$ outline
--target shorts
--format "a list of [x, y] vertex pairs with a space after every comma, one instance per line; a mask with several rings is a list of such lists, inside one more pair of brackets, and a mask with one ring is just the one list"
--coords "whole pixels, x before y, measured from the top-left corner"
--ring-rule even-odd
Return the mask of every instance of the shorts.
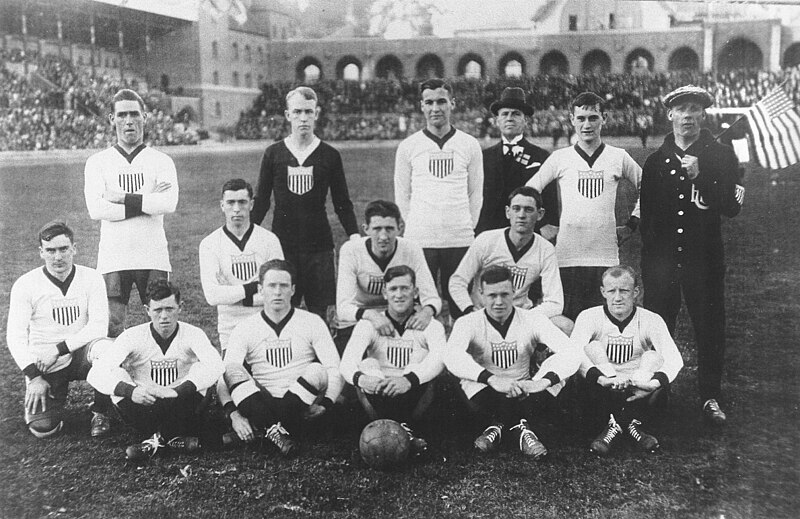
[[293, 306], [297, 307], [304, 298], [306, 307], [327, 307], [336, 303], [336, 288], [334, 258], [333, 250], [317, 252], [301, 252], [284, 250], [285, 259], [293, 265], [297, 271], [296, 288], [295, 294], [292, 299]]
[[146, 296], [148, 283], [153, 280], [160, 279], [169, 280], [169, 273], [163, 270], [147, 270], [127, 270], [111, 272], [103, 274], [107, 291], [107, 297], [110, 299], [116, 299], [124, 304], [128, 303], [133, 284], [136, 284], [137, 288], [142, 304], [147, 304]]

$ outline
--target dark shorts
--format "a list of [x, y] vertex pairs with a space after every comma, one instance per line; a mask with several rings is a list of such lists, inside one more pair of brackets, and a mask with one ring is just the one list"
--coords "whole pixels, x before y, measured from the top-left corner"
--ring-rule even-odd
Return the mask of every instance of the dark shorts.
[[110, 272], [103, 275], [105, 281], [107, 292], [107, 297], [117, 299], [122, 303], [127, 304], [134, 284], [136, 285], [142, 304], [146, 304], [146, 293], [147, 285], [151, 280], [160, 279], [169, 280], [169, 273], [164, 271], [156, 270], [124, 270], [120, 271]]
[[563, 315], [574, 321], [580, 312], [591, 307], [603, 305], [604, 301], [600, 289], [602, 282], [602, 275], [608, 267], [600, 266], [593, 266], [589, 267], [563, 267], [559, 268], [564, 294], [564, 308]]
[[300, 252], [284, 250], [285, 259], [291, 263], [297, 270], [296, 289], [292, 302], [297, 307], [304, 298], [307, 307], [325, 307], [336, 304], [336, 288], [334, 258], [333, 250], [318, 252]]

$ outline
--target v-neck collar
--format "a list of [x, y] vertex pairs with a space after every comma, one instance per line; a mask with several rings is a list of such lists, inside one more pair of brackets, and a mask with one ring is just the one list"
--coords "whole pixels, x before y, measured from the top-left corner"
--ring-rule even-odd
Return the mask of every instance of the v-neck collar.
[[608, 309], [607, 305], [604, 304], [603, 307], [604, 312], [608, 319], [618, 328], [620, 333], [622, 333], [626, 327], [630, 324], [637, 312], [637, 308], [634, 304], [634, 309], [628, 317], [621, 321], [617, 319], [612, 315]]
[[50, 273], [45, 266], [41, 267], [44, 273], [48, 280], [52, 282], [61, 291], [63, 296], [67, 296], [66, 295], [73, 280], [76, 272], [76, 267], [73, 265], [72, 269], [69, 275], [62, 281], [57, 278]]
[[244, 251], [245, 247], [251, 236], [254, 229], [254, 225], [251, 221], [250, 226], [241, 239], [237, 238], [227, 227], [228, 226], [223, 226], [223, 231], [226, 236], [238, 247], [240, 251]]
[[440, 138], [435, 135], [426, 128], [422, 130], [424, 135], [436, 143], [440, 149], [443, 149], [444, 144], [452, 137], [455, 135], [456, 129], [451, 123], [451, 128], [449, 132]]
[[574, 149], [583, 160], [587, 163], [590, 168], [592, 168], [594, 164], [600, 156], [605, 148], [605, 143], [601, 143], [591, 156], [586, 153], [579, 145], [577, 142], [574, 146]]
[[129, 154], [118, 144], [115, 144], [114, 147], [126, 160], [130, 165], [137, 155], [147, 147], [143, 143], [138, 146]]

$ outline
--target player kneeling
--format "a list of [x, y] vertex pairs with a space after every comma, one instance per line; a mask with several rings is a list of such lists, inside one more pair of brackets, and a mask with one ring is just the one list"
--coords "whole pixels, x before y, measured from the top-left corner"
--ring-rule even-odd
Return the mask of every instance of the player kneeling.
[[[535, 415], [541, 412], [562, 386], [562, 382], [575, 373], [580, 365], [580, 354], [571, 344], [566, 335], [538, 310], [524, 310], [513, 305], [514, 289], [511, 270], [501, 266], [489, 266], [478, 276], [479, 290], [484, 310], [465, 315], [456, 321], [445, 351], [444, 362], [449, 371], [461, 379], [460, 385], [479, 424], [486, 429], [473, 443], [478, 451], [489, 452], [498, 448], [506, 426], [517, 435], [520, 451], [537, 459], [547, 454], [547, 450], [529, 425]], [[534, 353], [537, 343], [544, 343], [555, 353], [545, 360], [534, 376], [530, 376]]]
[[300, 431], [304, 421], [318, 419], [331, 407], [341, 391], [343, 384], [339, 371], [339, 357], [327, 326], [321, 318], [315, 314], [291, 307], [291, 299], [295, 291], [296, 274], [293, 265], [283, 260], [270, 260], [261, 266], [259, 272], [259, 288], [264, 304], [263, 311], [240, 322], [233, 330], [225, 355], [225, 390], [220, 392], [220, 399], [238, 439], [248, 442], [261, 436], [273, 443], [284, 456], [296, 449], [296, 441], [290, 436]]
[[224, 369], [221, 358], [201, 329], [178, 320], [182, 305], [179, 288], [167, 281], [160, 279], [148, 283], [146, 309], [151, 321], [128, 329], [119, 336], [111, 347], [98, 354], [87, 377], [90, 384], [102, 393], [110, 395], [122, 418], [139, 432], [152, 437], [139, 444], [132, 445], [125, 451], [128, 459], [137, 461], [154, 455], [166, 447], [178, 451], [192, 452], [200, 448], [200, 435], [205, 436], [205, 416], [199, 412], [208, 390], [222, 374]]
[[660, 447], [657, 438], [643, 431], [642, 424], [652, 405], [666, 397], [670, 384], [683, 366], [683, 360], [662, 318], [657, 314], [635, 305], [640, 290], [635, 271], [626, 265], [608, 268], [603, 274], [601, 292], [606, 301], [605, 305], [587, 309], [578, 316], [571, 338], [576, 346], [584, 349], [585, 357], [580, 369], [588, 384], [588, 396], [591, 408], [599, 411], [609, 423], [591, 444], [591, 451], [602, 456], [607, 455], [619, 437], [627, 434], [643, 452], [651, 452]]
[[388, 268], [383, 277], [384, 286], [382, 291], [388, 307], [384, 314], [392, 326], [392, 334], [384, 337], [368, 320], [362, 319], [356, 325], [343, 354], [340, 370], [344, 379], [355, 386], [359, 401], [370, 419], [391, 418], [400, 421], [409, 435], [413, 455], [419, 455], [427, 449], [427, 441], [414, 436], [408, 424], [419, 420], [434, 398], [434, 378], [440, 374], [443, 368], [441, 357], [446, 342], [444, 328], [437, 320], [431, 320], [423, 331], [405, 327], [415, 312], [414, 303], [418, 294], [415, 271], [404, 264]]

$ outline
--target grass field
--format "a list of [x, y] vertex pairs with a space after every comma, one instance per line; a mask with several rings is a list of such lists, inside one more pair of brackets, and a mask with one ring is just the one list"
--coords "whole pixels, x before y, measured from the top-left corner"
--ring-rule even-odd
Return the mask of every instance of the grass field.
[[[250, 448], [192, 456], [158, 458], [139, 468], [124, 462], [124, 447], [140, 438], [118, 422], [111, 437], [97, 441], [88, 438], [89, 393], [84, 383], [72, 387], [66, 433], [55, 440], [38, 441], [27, 432], [22, 419], [23, 378], [4, 346], [0, 350], [0, 518], [35, 517], [473, 517], [773, 518], [797, 516], [800, 505], [799, 361], [796, 350], [800, 335], [800, 207], [800, 168], [783, 172], [779, 186], [770, 185], [767, 173], [756, 168], [748, 173], [745, 208], [740, 216], [725, 223], [729, 352], [724, 388], [730, 425], [721, 433], [707, 429], [700, 420], [696, 389], [696, 367], [691, 331], [684, 314], [676, 338], [687, 364], [675, 384], [671, 407], [652, 430], [663, 445], [660, 454], [641, 455], [626, 447], [603, 461], [589, 454], [588, 442], [598, 431], [582, 431], [574, 414], [567, 413], [546, 430], [544, 439], [552, 454], [545, 462], [532, 462], [510, 448], [491, 458], [471, 451], [472, 429], [450, 385], [446, 382], [422, 431], [433, 447], [430, 460], [396, 473], [380, 473], [367, 468], [358, 458], [356, 445], [362, 419], [350, 413], [303, 439], [303, 453], [294, 459], [280, 459], [273, 451]], [[77, 229], [78, 263], [94, 266], [100, 226], [87, 218], [82, 191], [83, 153], [0, 159], [0, 322], [5, 324], [11, 283], [39, 263], [35, 232], [42, 223], [56, 217], [65, 218]], [[215, 335], [215, 311], [204, 302], [198, 277], [197, 250], [201, 238], [221, 223], [217, 190], [225, 179], [237, 176], [255, 180], [260, 153], [252, 148], [175, 153], [181, 189], [178, 212], [165, 219], [175, 280], [185, 293], [184, 319]], [[368, 200], [392, 196], [393, 147], [380, 145], [342, 150], [359, 221]], [[623, 258], [638, 267], [637, 239], [623, 251]], [[128, 324], [143, 322], [145, 315], [135, 303]], [[338, 244], [344, 239], [340, 224], [332, 218]], [[631, 148], [632, 155], [642, 164], [646, 152]]]

